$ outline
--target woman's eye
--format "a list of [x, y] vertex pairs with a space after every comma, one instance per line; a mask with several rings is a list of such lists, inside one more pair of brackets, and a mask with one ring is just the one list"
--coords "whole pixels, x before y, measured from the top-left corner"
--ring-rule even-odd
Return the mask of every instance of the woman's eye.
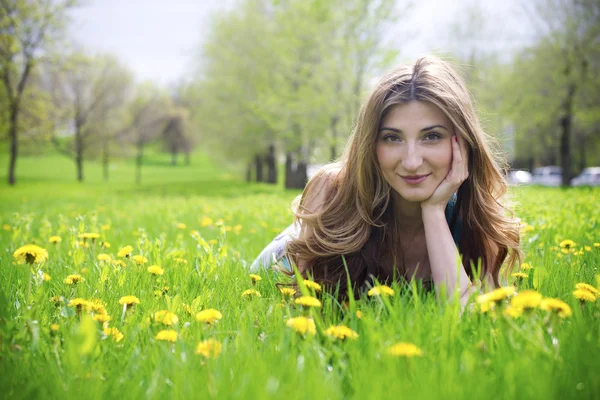
[[441, 139], [441, 135], [437, 133], [433, 132], [432, 133], [428, 133], [424, 138], [425, 141], [433, 141]]
[[389, 142], [395, 142], [400, 141], [400, 138], [398, 136], [394, 135], [385, 135], [383, 138], [384, 141]]

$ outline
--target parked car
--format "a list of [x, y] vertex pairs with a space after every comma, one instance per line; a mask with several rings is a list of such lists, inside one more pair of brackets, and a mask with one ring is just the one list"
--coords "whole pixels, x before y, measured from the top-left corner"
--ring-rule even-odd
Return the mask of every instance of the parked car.
[[546, 186], [560, 186], [562, 182], [562, 168], [558, 166], [543, 166], [545, 167], [534, 168], [532, 176], [532, 183], [541, 185]]
[[571, 180], [571, 186], [600, 186], [600, 167], [589, 167], [582, 170], [581, 174]]
[[532, 174], [529, 172], [525, 170], [513, 170], [509, 172], [507, 177], [508, 183], [512, 185], [529, 184], [532, 182]]

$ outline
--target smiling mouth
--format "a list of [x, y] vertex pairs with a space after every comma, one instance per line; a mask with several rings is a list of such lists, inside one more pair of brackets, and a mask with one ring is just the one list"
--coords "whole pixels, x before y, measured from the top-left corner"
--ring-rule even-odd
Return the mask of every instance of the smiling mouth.
[[420, 183], [424, 181], [430, 174], [426, 175], [422, 175], [406, 176], [401, 176], [401, 178], [407, 182], [407, 183], [415, 185]]

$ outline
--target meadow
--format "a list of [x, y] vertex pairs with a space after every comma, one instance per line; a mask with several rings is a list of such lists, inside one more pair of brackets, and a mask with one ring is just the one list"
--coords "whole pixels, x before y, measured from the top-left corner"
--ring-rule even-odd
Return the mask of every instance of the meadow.
[[[167, 157], [154, 154], [144, 168], [142, 185], [135, 185], [133, 164], [123, 162], [112, 166], [110, 183], [103, 182], [100, 165], [86, 163], [86, 183], [76, 184], [73, 163], [54, 155], [19, 159], [17, 187], [7, 187], [5, 175], [0, 176], [0, 388], [5, 398], [325, 398], [492, 398], [499, 399], [600, 398], [600, 304], [594, 291], [600, 287], [600, 216], [598, 212], [600, 189], [512, 188], [517, 214], [522, 220], [522, 242], [526, 265], [506, 283], [515, 289], [477, 300], [461, 315], [458, 303], [441, 301], [415, 286], [390, 286], [394, 294], [363, 295], [359, 300], [341, 304], [309, 283], [300, 285], [301, 295], [319, 298], [315, 308], [282, 293], [275, 283], [292, 281], [276, 271], [266, 270], [251, 278], [246, 268], [263, 247], [293, 220], [290, 203], [299, 192], [244, 182], [198, 153], [190, 166], [169, 166]], [[18, 248], [32, 243], [46, 251], [31, 249], [19, 256]]]

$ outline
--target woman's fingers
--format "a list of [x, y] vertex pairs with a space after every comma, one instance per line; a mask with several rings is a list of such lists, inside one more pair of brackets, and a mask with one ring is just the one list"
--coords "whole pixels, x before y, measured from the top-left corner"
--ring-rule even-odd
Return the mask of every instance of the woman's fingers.
[[453, 137], [452, 144], [453, 156], [452, 167], [453, 177], [456, 183], [460, 185], [468, 176], [468, 165], [467, 158], [468, 154], [465, 143], [464, 139], [457, 135]]

